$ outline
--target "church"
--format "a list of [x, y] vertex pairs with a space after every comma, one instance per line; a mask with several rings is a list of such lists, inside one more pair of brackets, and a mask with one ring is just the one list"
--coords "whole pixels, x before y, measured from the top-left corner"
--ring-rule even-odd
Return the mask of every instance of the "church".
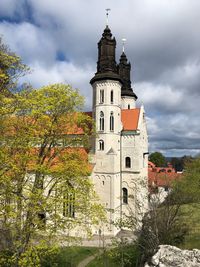
[[[148, 138], [146, 124], [144, 106], [138, 107], [136, 105], [137, 97], [132, 88], [130, 79], [131, 65], [126, 56], [124, 49], [119, 60], [119, 65], [116, 61], [116, 41], [111, 32], [107, 24], [98, 45], [98, 52], [97, 71], [94, 76], [90, 81], [93, 92], [92, 116], [95, 121], [97, 134], [95, 138], [90, 156], [93, 169], [91, 177], [101, 204], [105, 207], [107, 219], [107, 223], [101, 226], [100, 230], [104, 235], [115, 236], [119, 233], [120, 229], [114, 224], [122, 219], [126, 219], [130, 216], [135, 219], [135, 228], [139, 227], [142, 218], [148, 207]], [[98, 234], [99, 228], [93, 231]]]

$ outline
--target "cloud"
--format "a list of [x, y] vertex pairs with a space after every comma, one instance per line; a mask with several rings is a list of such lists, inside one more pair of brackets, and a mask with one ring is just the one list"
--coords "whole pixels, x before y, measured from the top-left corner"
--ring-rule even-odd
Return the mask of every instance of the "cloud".
[[180, 155], [189, 154], [193, 155], [197, 154], [200, 150], [200, 136], [199, 134], [200, 130], [200, 126], [198, 122], [198, 117], [194, 116], [188, 116], [182, 113], [177, 114], [158, 116], [153, 119], [148, 119], [147, 123], [149, 131], [149, 137], [151, 141], [150, 144], [150, 152], [157, 151], [163, 151], [166, 155], [170, 156], [175, 155]]
[[21, 17], [24, 17], [28, 15], [28, 11], [29, 11], [28, 7], [27, 0], [1, 0], [0, 17], [2, 19], [13, 21], [19, 21]]
[[160, 80], [166, 83], [167, 82], [171, 84], [183, 92], [184, 94], [189, 95], [196, 96], [200, 96], [200, 92], [199, 88], [200, 82], [200, 61], [198, 57], [196, 57], [196, 59], [191, 62], [187, 62], [187, 63], [171, 69], [164, 72], [160, 78]]
[[148, 127], [150, 146], [150, 151], [160, 150], [168, 155], [195, 154], [198, 149], [200, 126], [198, 125], [200, 110], [200, 30], [198, 26], [200, 22], [200, 1], [194, 0], [179, 0], [175, 1], [165, 0], [125, 0], [121, 1], [111, 0], [107, 1], [87, 0], [83, 1], [79, 0], [68, 1], [64, 0], [1, 0], [0, 21], [0, 30], [11, 49], [21, 56], [26, 63], [32, 67], [33, 73], [25, 78], [36, 87], [53, 82], [66, 82], [81, 89], [81, 93], [85, 95], [87, 110], [91, 104], [91, 96], [92, 92], [89, 82], [96, 70], [97, 52], [97, 43], [105, 26], [105, 7], [111, 7], [109, 22], [112, 32], [117, 41], [116, 56], [118, 60], [122, 50], [121, 38], [125, 37], [127, 41], [125, 49], [128, 58], [132, 64], [132, 74], [133, 88], [138, 96], [138, 104], [144, 103], [148, 121]]
[[184, 97], [181, 91], [179, 91], [174, 88], [170, 87], [170, 85], [161, 84], [143, 83], [138, 83], [134, 85], [136, 86], [135, 87], [138, 95], [140, 99], [145, 105], [148, 109], [151, 109], [151, 112], [156, 111], [158, 112], [161, 111], [164, 113], [168, 112], [169, 113], [181, 111], [185, 108], [188, 108], [182, 105], [184, 101]]
[[5, 22], [0, 23], [0, 31], [3, 35], [7, 43], [10, 44], [10, 48], [15, 52], [21, 56], [24, 61], [28, 64], [38, 60], [42, 63], [47, 66], [50, 64], [54, 64], [57, 49], [55, 44], [48, 32], [44, 31], [35, 25], [27, 22], [17, 23]]
[[87, 96], [92, 94], [92, 89], [87, 78], [92, 76], [92, 70], [90, 66], [86, 66], [83, 68], [80, 67], [68, 62], [57, 62], [53, 65], [47, 68], [39, 63], [40, 62], [35, 62], [32, 66], [31, 64], [32, 73], [28, 75], [24, 78], [23, 77], [22, 82], [26, 82], [31, 84], [35, 87], [37, 88], [46, 85], [54, 83], [65, 83], [70, 85], [74, 88], [78, 88], [79, 89], [81, 94], [85, 96], [85, 109], [90, 111], [91, 107], [91, 98]]
[[16, 9], [17, 3], [17, 1], [13, 0], [1, 0], [1, 4], [0, 15], [2, 17], [9, 17], [14, 15]]

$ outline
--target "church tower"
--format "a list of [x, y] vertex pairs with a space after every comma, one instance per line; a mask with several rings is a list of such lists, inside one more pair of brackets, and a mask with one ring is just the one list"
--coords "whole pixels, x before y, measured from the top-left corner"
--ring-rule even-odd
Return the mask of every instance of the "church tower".
[[96, 153], [106, 153], [112, 148], [118, 148], [119, 134], [121, 130], [121, 92], [122, 80], [118, 72], [118, 68], [115, 59], [116, 40], [112, 36], [111, 31], [107, 25], [98, 44], [98, 54], [97, 71], [95, 75], [90, 82], [93, 88], [93, 116], [96, 122], [98, 137], [96, 141], [95, 150]]
[[121, 94], [122, 80], [118, 72], [118, 67], [115, 58], [116, 41], [107, 25], [98, 44], [98, 54], [97, 71], [90, 82], [93, 88], [93, 117], [96, 123], [97, 135], [95, 139], [95, 146], [94, 150], [95, 154], [96, 162], [93, 172], [93, 179], [96, 189], [97, 194], [101, 197], [101, 203], [106, 207], [108, 218], [108, 223], [104, 231], [107, 235], [113, 233], [114, 229], [113, 223], [115, 219], [116, 210], [119, 216], [120, 202], [120, 140], [122, 127], [121, 118]]
[[[131, 80], [130, 78], [131, 66], [130, 62], [127, 61], [127, 58], [124, 52], [123, 50], [123, 52], [120, 58], [120, 62], [118, 66], [120, 78], [122, 79], [123, 84], [121, 92], [122, 102], [122, 109], [132, 109], [136, 107], [136, 103], [137, 97], [135, 93], [133, 91], [131, 87]], [[124, 50], [124, 48], [122, 49]]]
[[97, 71], [90, 82], [93, 89], [93, 102], [92, 109], [93, 117], [96, 123], [96, 134], [94, 142], [92, 162], [94, 166], [91, 177], [100, 202], [105, 208], [107, 219], [107, 223], [99, 226], [99, 229], [93, 229], [96, 235], [100, 229], [102, 234], [114, 236], [123, 230], [116, 227], [114, 223], [128, 215], [133, 214], [141, 221], [142, 217], [148, 206], [147, 169], [148, 155], [148, 143], [144, 107], [138, 108], [136, 106], [137, 97], [131, 86], [131, 81], [130, 77], [131, 65], [128, 61], [123, 49], [119, 64], [117, 64], [115, 59], [116, 41], [111, 32], [107, 24], [98, 45], [98, 52]]

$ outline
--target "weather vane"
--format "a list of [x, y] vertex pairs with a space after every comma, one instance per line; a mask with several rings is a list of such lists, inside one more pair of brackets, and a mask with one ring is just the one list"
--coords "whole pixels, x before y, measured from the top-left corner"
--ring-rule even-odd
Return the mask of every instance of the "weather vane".
[[122, 40], [122, 46], [123, 44], [122, 49], [124, 53], [125, 51], [125, 45], [126, 39], [124, 37]]
[[109, 11], [111, 11], [110, 7], [109, 9], [108, 7], [106, 10], [106, 24], [108, 27], [108, 21]]

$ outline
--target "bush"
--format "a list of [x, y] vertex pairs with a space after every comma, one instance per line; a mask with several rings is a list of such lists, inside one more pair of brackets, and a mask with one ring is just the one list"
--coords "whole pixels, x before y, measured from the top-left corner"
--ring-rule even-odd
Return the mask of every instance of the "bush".
[[121, 263], [124, 267], [137, 267], [141, 257], [141, 253], [140, 248], [137, 243], [131, 243], [129, 242], [125, 239], [121, 240], [123, 241], [117, 242], [116, 241], [116, 246], [108, 251], [108, 255], [112, 260], [114, 262], [117, 264]]
[[154, 210], [147, 213], [143, 220], [143, 224], [141, 234], [138, 242], [141, 249], [142, 257], [142, 262], [146, 261], [156, 253], [158, 246], [164, 244], [177, 246], [184, 242], [185, 237], [189, 230], [188, 226], [181, 218], [179, 208], [174, 205], [169, 206], [163, 206], [159, 207]]
[[57, 267], [58, 265], [57, 260], [58, 262], [58, 255], [60, 251], [59, 247], [53, 246], [49, 246], [45, 244], [46, 245], [42, 244], [36, 246], [32, 246], [27, 249], [25, 253], [23, 253], [17, 258], [18, 256], [10, 251], [1, 251], [0, 256], [0, 266], [3, 267], [14, 267], [16, 266], [16, 262], [18, 262], [17, 266], [22, 267]]

